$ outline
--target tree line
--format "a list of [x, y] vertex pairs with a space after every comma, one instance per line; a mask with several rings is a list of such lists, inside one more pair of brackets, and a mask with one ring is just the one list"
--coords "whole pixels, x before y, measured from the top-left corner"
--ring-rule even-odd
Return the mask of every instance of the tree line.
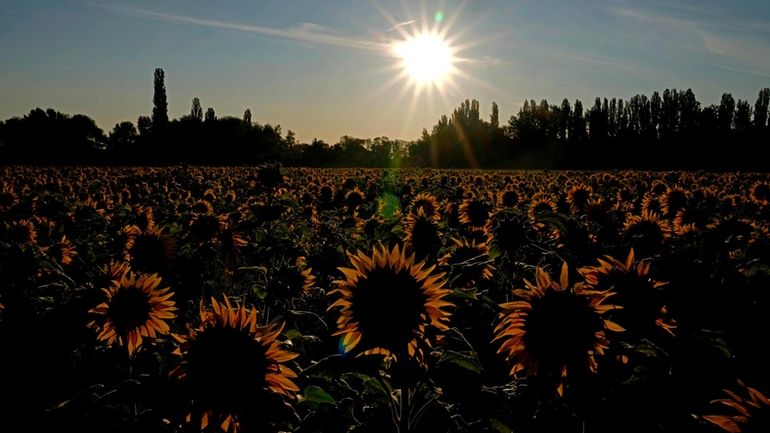
[[333, 167], [539, 168], [750, 169], [766, 170], [770, 167], [761, 157], [770, 145], [770, 127], [768, 120], [770, 89], [761, 89], [755, 102], [736, 100], [728, 92], [723, 95], [719, 105], [702, 106], [692, 90], [669, 89], [649, 95], [636, 95], [627, 100], [598, 98], [587, 109], [579, 99], [572, 103], [566, 99], [557, 105], [529, 100], [504, 124], [500, 123], [498, 106], [493, 101], [489, 120], [482, 118], [478, 100], [466, 100], [449, 115], [443, 115], [430, 130], [424, 129], [419, 139], [408, 141], [380, 137], [367, 139], [345, 136], [332, 145], [316, 139], [309, 143], [299, 143], [291, 130], [283, 133], [280, 126], [253, 122], [251, 111], [246, 109], [242, 117], [218, 116], [212, 107], [204, 111], [199, 98], [193, 98], [189, 115], [169, 120], [164, 70], [155, 69], [152, 116], [139, 116], [136, 124], [128, 121], [118, 123], [106, 134], [89, 117], [79, 114], [71, 116], [52, 110], [33, 109], [29, 114], [0, 122], [0, 164], [171, 164], [238, 165], [278, 162], [291, 166]]

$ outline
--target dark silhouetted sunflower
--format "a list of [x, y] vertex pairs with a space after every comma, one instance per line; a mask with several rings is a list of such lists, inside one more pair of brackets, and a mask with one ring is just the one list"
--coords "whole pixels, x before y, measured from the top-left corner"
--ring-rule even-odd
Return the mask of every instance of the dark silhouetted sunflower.
[[644, 257], [648, 257], [654, 254], [663, 243], [670, 235], [670, 226], [667, 220], [662, 219], [655, 213], [643, 211], [641, 215], [628, 215], [623, 228], [623, 234], [630, 243], [632, 248]]
[[164, 271], [168, 269], [176, 258], [177, 254], [177, 244], [175, 238], [170, 234], [165, 232], [164, 228], [155, 226], [152, 222], [146, 229], [142, 229], [138, 226], [134, 225], [125, 227], [123, 231], [126, 236], [126, 243], [124, 249], [124, 257], [131, 265], [133, 269], [145, 272], [155, 272]]
[[63, 235], [59, 242], [57, 242], [50, 246], [45, 248], [45, 254], [62, 266], [67, 266], [71, 264], [73, 259], [77, 254], [77, 251], [70, 241]]
[[536, 236], [535, 229], [529, 219], [523, 215], [511, 212], [499, 212], [493, 216], [489, 230], [491, 237], [491, 246], [496, 250], [507, 255], [512, 258], [517, 256], [518, 253], [524, 250], [532, 243], [532, 239]]
[[25, 245], [35, 245], [37, 240], [37, 231], [33, 222], [29, 220], [23, 219], [11, 223], [4, 237], [12, 244]]
[[649, 335], [657, 327], [673, 335], [673, 331], [676, 327], [675, 322], [667, 316], [667, 311], [661, 290], [667, 283], [654, 280], [650, 275], [650, 263], [646, 261], [635, 262], [635, 256], [632, 248], [624, 263], [610, 256], [598, 260], [599, 266], [582, 267], [579, 271], [591, 288], [602, 292], [610, 290], [616, 293], [611, 302], [622, 307], [622, 309], [610, 312], [610, 318], [626, 329], [625, 338], [643, 338]]
[[283, 326], [271, 326], [261, 327], [257, 325], [258, 314], [256, 309], [243, 306], [233, 307], [226, 296], [222, 304], [212, 297], [210, 310], [201, 301], [199, 309], [200, 323], [197, 327], [189, 327], [187, 335], [174, 335], [181, 347], [174, 351], [181, 361], [169, 374], [179, 381], [194, 408], [187, 422], [199, 423], [202, 430], [210, 427], [226, 432], [251, 431], [274, 415], [262, 404], [271, 394], [292, 399], [299, 389], [292, 380], [298, 375], [284, 364], [299, 355], [282, 350], [279, 339]]
[[689, 196], [686, 191], [678, 187], [670, 188], [661, 196], [660, 204], [661, 202], [661, 210], [664, 215], [669, 218], [673, 218], [678, 211], [686, 208], [689, 200]]
[[489, 249], [486, 243], [478, 243], [474, 240], [460, 239], [452, 238], [454, 245], [450, 251], [439, 260], [440, 264], [451, 268], [453, 277], [452, 282], [452, 286], [460, 288], [467, 288], [472, 286], [482, 280], [492, 280], [494, 268], [489, 256]]
[[578, 213], [583, 212], [591, 197], [593, 190], [589, 185], [575, 185], [567, 192], [566, 201], [570, 206], [570, 210], [574, 213]]
[[739, 379], [738, 384], [743, 395], [725, 388], [726, 398], [714, 400], [710, 403], [721, 405], [732, 413], [728, 415], [707, 415], [702, 418], [728, 432], [733, 433], [764, 433], [770, 431], [770, 399], [758, 390], [747, 386]]
[[757, 182], [751, 187], [750, 192], [750, 198], [757, 204], [762, 205], [766, 205], [770, 203], [770, 184], [763, 182]]
[[358, 347], [362, 354], [380, 354], [390, 357], [407, 356], [421, 361], [424, 347], [430, 347], [429, 334], [447, 330], [450, 314], [446, 309], [454, 305], [444, 299], [450, 291], [442, 287], [445, 283], [444, 274], [433, 273], [435, 266], [425, 267], [425, 262], [415, 262], [414, 254], [408, 257], [397, 245], [390, 252], [386, 246], [374, 247], [370, 256], [361, 251], [356, 254], [348, 254], [353, 268], [339, 268], [345, 278], [336, 282], [336, 288], [328, 294], [337, 298], [328, 309], [340, 309], [340, 315], [337, 321], [337, 330], [333, 335], [342, 337], [342, 345], [346, 352]]
[[483, 200], [478, 198], [472, 198], [463, 201], [459, 208], [459, 222], [464, 225], [472, 229], [483, 229], [489, 220], [490, 216], [491, 206]]
[[108, 299], [88, 312], [98, 315], [95, 320], [89, 323], [89, 327], [98, 330], [98, 340], [103, 341], [111, 345], [117, 342], [118, 345], [127, 347], [130, 357], [141, 345], [144, 337], [154, 338], [159, 334], [167, 334], [170, 330], [166, 320], [175, 318], [175, 302], [170, 300], [173, 295], [169, 288], [158, 289], [162, 281], [156, 274], [150, 275], [136, 275], [131, 272], [126, 272], [119, 279], [114, 281], [111, 287], [102, 289]]
[[521, 300], [499, 305], [502, 309], [493, 340], [501, 343], [498, 353], [504, 354], [507, 361], [513, 364], [509, 374], [516, 376], [520, 373], [537, 377], [554, 386], [559, 395], [563, 395], [565, 380], [571, 370], [588, 370], [595, 373], [597, 366], [596, 356], [602, 355], [609, 346], [606, 331], [622, 332], [624, 328], [605, 318], [607, 312], [621, 307], [603, 303], [615, 293], [590, 290], [580, 283], [569, 286], [568, 269], [566, 262], [562, 266], [559, 281], [555, 281], [541, 268], [536, 268], [536, 285], [525, 280], [526, 289], [514, 289], [514, 296]]
[[541, 215], [556, 214], [557, 212], [557, 207], [555, 203], [549, 198], [544, 195], [540, 194], [533, 197], [528, 209], [528, 216], [533, 222], [537, 222]]
[[423, 192], [416, 195], [412, 200], [410, 206], [410, 213], [418, 214], [421, 209], [426, 218], [433, 222], [439, 222], [441, 219], [440, 205], [437, 199], [432, 194]]
[[415, 254], [417, 260], [434, 260], [442, 245], [441, 235], [438, 225], [433, 222], [433, 220], [425, 215], [422, 209], [418, 209], [416, 214], [410, 212], [403, 220], [404, 243], [406, 250]]
[[315, 278], [312, 274], [312, 268], [306, 266], [306, 262], [304, 257], [300, 257], [292, 264], [286, 263], [282, 263], [274, 265], [270, 273], [266, 289], [267, 295], [272, 298], [283, 300], [287, 300], [298, 297], [309, 292], [315, 286]]
[[366, 198], [364, 193], [356, 186], [355, 188], [349, 191], [345, 195], [344, 202], [350, 211], [358, 209], [364, 203]]
[[499, 191], [496, 195], [498, 208], [499, 207], [504, 209], [509, 208], [514, 208], [520, 203], [522, 198], [519, 192], [513, 189], [509, 188]]

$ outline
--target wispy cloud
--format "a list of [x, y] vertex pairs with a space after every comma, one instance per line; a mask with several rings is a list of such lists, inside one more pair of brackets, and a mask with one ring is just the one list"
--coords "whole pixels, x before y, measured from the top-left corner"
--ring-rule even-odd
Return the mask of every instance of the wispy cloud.
[[343, 35], [335, 34], [332, 30], [313, 23], [303, 23], [297, 26], [289, 28], [278, 28], [237, 23], [226, 21], [206, 19], [154, 11], [146, 9], [115, 5], [89, 4], [91, 6], [115, 12], [129, 14], [159, 20], [182, 23], [206, 27], [238, 31], [319, 44], [379, 52], [389, 53], [389, 44]]
[[402, 27], [408, 26], [416, 23], [418, 21], [416, 20], [408, 20], [410, 21], [401, 22], [396, 24], [392, 27], [385, 32], [392, 32]]
[[[766, 32], [770, 23], [725, 18], [712, 14], [710, 10], [699, 8], [684, 8], [692, 13], [697, 12], [701, 17], [678, 18], [664, 13], [651, 10], [634, 9], [627, 7], [612, 7], [609, 12], [619, 16], [633, 19], [657, 26], [662, 30], [669, 31], [673, 30], [688, 33], [697, 39], [708, 54], [722, 58], [721, 62], [707, 64], [718, 68], [760, 76], [767, 76], [770, 72], [770, 49], [756, 38], [757, 32]], [[727, 67], [723, 64], [726, 60], [735, 63]], [[756, 71], [762, 70], [767, 72]]]

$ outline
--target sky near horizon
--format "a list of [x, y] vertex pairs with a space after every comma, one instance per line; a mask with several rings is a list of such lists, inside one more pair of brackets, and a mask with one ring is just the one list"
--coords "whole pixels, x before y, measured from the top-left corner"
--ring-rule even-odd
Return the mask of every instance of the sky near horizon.
[[[637, 0], [574, 1], [492, 0], [397, 1], [351, 0], [175, 0], [155, 1], [3, 0], [0, 4], [0, 120], [28, 113], [33, 107], [53, 108], [69, 114], [84, 113], [108, 133], [117, 122], [152, 113], [153, 71], [157, 66], [165, 70], [170, 118], [189, 114], [192, 97], [199, 97], [204, 108], [213, 107], [218, 115], [241, 116], [248, 107], [257, 123], [281, 124], [283, 131], [293, 130], [300, 141], [308, 142], [315, 137], [334, 143], [343, 135], [413, 139], [467, 98], [480, 100], [483, 116], [488, 116], [493, 100], [499, 104], [501, 124], [518, 111], [524, 99], [546, 100], [557, 105], [564, 98], [590, 106], [595, 96], [625, 98], [668, 88], [692, 89], [704, 105], [718, 103], [723, 91], [754, 103], [759, 89], [770, 86], [770, 1], [740, 0], [661, 1]], [[426, 25], [443, 33], [455, 50], [456, 72], [448, 85], [417, 93], [406, 79], [399, 78], [398, 60], [388, 47]]]

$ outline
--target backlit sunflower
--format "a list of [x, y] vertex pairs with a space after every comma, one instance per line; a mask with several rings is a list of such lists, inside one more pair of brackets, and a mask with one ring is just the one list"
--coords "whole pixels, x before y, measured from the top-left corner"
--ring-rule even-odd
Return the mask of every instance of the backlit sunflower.
[[632, 248], [624, 262], [609, 256], [597, 260], [600, 265], [581, 268], [579, 271], [591, 288], [600, 291], [612, 290], [616, 294], [613, 298], [613, 303], [622, 307], [622, 309], [610, 312], [610, 318], [626, 329], [625, 338], [642, 338], [646, 336], [657, 327], [673, 335], [673, 331], [676, 327], [675, 322], [667, 316], [667, 311], [660, 289], [668, 283], [653, 280], [650, 275], [650, 263], [646, 261], [635, 262], [635, 256]]
[[664, 215], [671, 218], [679, 211], [686, 208], [689, 200], [689, 197], [686, 191], [678, 187], [670, 188], [661, 196], [661, 210]]
[[154, 223], [150, 223], [145, 229], [141, 229], [138, 225], [127, 226], [123, 231], [126, 237], [126, 243], [124, 249], [124, 259], [130, 263], [133, 268], [141, 271], [152, 272], [165, 271], [177, 257], [177, 244], [175, 238], [170, 234], [165, 231], [163, 227], [157, 227]]
[[64, 236], [60, 239], [61, 240], [46, 248], [44, 253], [54, 260], [61, 266], [66, 266], [71, 264], [73, 259], [77, 254], [77, 251], [70, 241]]
[[738, 383], [743, 395], [727, 389], [722, 390], [727, 394], [726, 398], [714, 400], [711, 404], [719, 404], [733, 413], [729, 415], [707, 415], [702, 418], [728, 432], [733, 433], [764, 433], [770, 431], [770, 399], [758, 390], [747, 386], [740, 379]]
[[464, 225], [472, 229], [483, 229], [487, 223], [490, 217], [491, 206], [485, 201], [479, 198], [472, 198], [463, 201], [459, 208], [459, 222]]
[[529, 217], [533, 222], [537, 222], [540, 216], [546, 214], [557, 214], [557, 207], [555, 203], [549, 198], [544, 195], [540, 194], [533, 197], [531, 201], [527, 212]]
[[644, 257], [650, 257], [662, 245], [663, 241], [670, 236], [670, 226], [667, 220], [661, 219], [656, 213], [644, 211], [639, 215], [629, 214], [626, 219], [623, 230], [624, 235], [634, 249]]
[[428, 337], [429, 329], [433, 333], [447, 330], [450, 314], [447, 310], [454, 305], [444, 299], [450, 291], [442, 287], [445, 283], [444, 274], [433, 273], [435, 266], [425, 267], [425, 262], [415, 262], [415, 255], [407, 256], [405, 251], [396, 246], [391, 250], [384, 246], [373, 248], [371, 256], [361, 251], [356, 254], [348, 254], [353, 268], [339, 268], [345, 278], [336, 282], [336, 289], [329, 293], [337, 298], [328, 309], [339, 309], [340, 315], [337, 321], [337, 330], [333, 335], [342, 337], [342, 345], [346, 352], [358, 347], [363, 354], [380, 354], [393, 357], [404, 356], [422, 359], [423, 347], [431, 347]]
[[581, 184], [574, 186], [567, 192], [566, 201], [570, 206], [570, 210], [574, 213], [578, 213], [583, 211], [591, 198], [593, 190], [590, 186]]
[[355, 210], [359, 208], [365, 201], [366, 197], [364, 193], [357, 187], [349, 191], [345, 195], [344, 202], [346, 206], [350, 211]]
[[406, 250], [415, 254], [417, 260], [424, 260], [429, 259], [434, 260], [440, 249], [442, 244], [441, 235], [438, 225], [429, 217], [425, 215], [421, 208], [415, 213], [409, 213], [403, 220], [404, 245]]
[[750, 197], [756, 204], [763, 205], [767, 205], [770, 201], [770, 184], [763, 182], [757, 182], [750, 188]]
[[524, 280], [526, 289], [517, 289], [512, 293], [520, 300], [500, 305], [502, 309], [493, 340], [501, 343], [498, 353], [504, 354], [507, 361], [513, 364], [509, 374], [516, 376], [522, 373], [528, 376], [534, 376], [554, 384], [559, 395], [563, 395], [565, 380], [570, 370], [588, 370], [595, 373], [597, 366], [596, 356], [602, 355], [609, 346], [606, 331], [621, 332], [624, 328], [605, 318], [607, 312], [621, 307], [603, 303], [615, 293], [609, 291], [603, 292], [591, 290], [580, 283], [570, 285], [568, 279], [568, 268], [566, 262], [562, 266], [559, 280], [555, 281], [541, 268], [536, 268], [536, 285]]
[[130, 357], [141, 345], [144, 337], [154, 338], [159, 334], [168, 334], [170, 329], [166, 321], [175, 317], [175, 302], [171, 300], [173, 294], [169, 287], [158, 289], [162, 281], [156, 274], [150, 275], [143, 274], [138, 276], [131, 272], [126, 272], [119, 279], [114, 281], [111, 287], [102, 289], [108, 299], [89, 311], [98, 317], [88, 325], [99, 332], [97, 339], [111, 345], [117, 342], [118, 345], [127, 347]]
[[418, 214], [421, 209], [425, 217], [434, 222], [438, 222], [441, 220], [440, 205], [437, 199], [432, 194], [423, 192], [416, 195], [412, 200], [410, 204], [410, 213]]
[[452, 238], [454, 245], [450, 251], [439, 260], [439, 264], [450, 267], [454, 276], [452, 280], [453, 286], [460, 288], [467, 288], [483, 280], [490, 280], [493, 276], [494, 266], [491, 262], [489, 255], [489, 248], [486, 243], [478, 243], [474, 240]]
[[180, 362], [169, 374], [180, 382], [194, 408], [187, 421], [200, 424], [201, 430], [211, 428], [225, 432], [250, 431], [273, 416], [262, 403], [272, 394], [292, 399], [299, 389], [292, 380], [298, 375], [284, 364], [297, 357], [297, 354], [283, 350], [278, 339], [283, 327], [274, 325], [262, 327], [257, 325], [258, 313], [254, 307], [232, 306], [226, 296], [221, 303], [212, 297], [210, 310], [201, 300], [199, 308], [200, 324], [196, 327], [189, 327], [187, 335], [174, 335], [181, 346], [173, 353], [180, 357]]
[[497, 206], [501, 208], [513, 208], [517, 206], [521, 200], [521, 196], [517, 190], [511, 188], [499, 191], [496, 195]]
[[32, 245], [36, 244], [37, 238], [37, 231], [33, 222], [26, 219], [22, 219], [11, 223], [9, 228], [4, 237], [12, 244], [28, 245]]

